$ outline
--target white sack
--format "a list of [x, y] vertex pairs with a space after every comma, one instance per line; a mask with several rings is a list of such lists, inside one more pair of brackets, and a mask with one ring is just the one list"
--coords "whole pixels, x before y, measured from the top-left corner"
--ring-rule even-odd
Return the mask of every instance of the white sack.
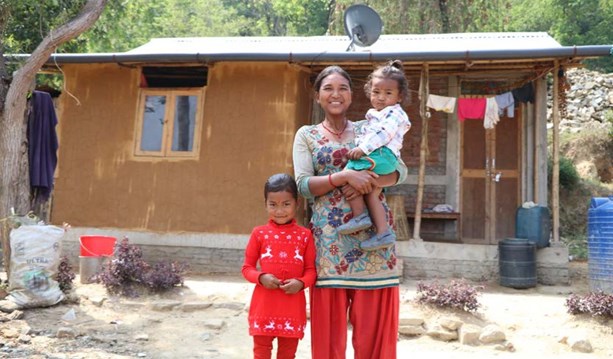
[[8, 290], [9, 294], [6, 299], [11, 300], [21, 308], [28, 308], [50, 306], [56, 304], [65, 298], [58, 283], [54, 278], [57, 272], [60, 260], [60, 243], [64, 233], [63, 229], [55, 226], [45, 225], [23, 225], [11, 231], [10, 236], [11, 255], [9, 285]]

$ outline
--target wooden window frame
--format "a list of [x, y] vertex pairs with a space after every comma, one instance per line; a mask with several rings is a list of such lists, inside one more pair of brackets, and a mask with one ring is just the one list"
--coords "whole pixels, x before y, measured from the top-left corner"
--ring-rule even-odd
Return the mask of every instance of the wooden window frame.
[[[203, 119], [204, 103], [206, 92], [206, 87], [201, 88], [140, 88], [137, 112], [135, 138], [134, 156], [139, 158], [150, 159], [160, 158], [167, 159], [196, 159], [199, 157], [201, 140], [201, 131]], [[177, 96], [197, 96], [194, 129], [192, 151], [172, 151], [172, 137], [174, 133], [174, 121], [176, 102], [175, 100]], [[161, 147], [161, 151], [147, 151], [141, 150], [142, 133], [144, 117], [145, 104], [147, 96], [166, 96], [167, 100], [165, 108], [164, 121], [165, 125], [163, 129]]]

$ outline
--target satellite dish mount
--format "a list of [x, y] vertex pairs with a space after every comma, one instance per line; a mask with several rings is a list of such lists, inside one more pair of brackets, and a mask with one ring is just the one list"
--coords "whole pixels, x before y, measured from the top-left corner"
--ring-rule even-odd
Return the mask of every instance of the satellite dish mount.
[[344, 28], [351, 41], [346, 51], [355, 51], [355, 45], [366, 47], [375, 43], [378, 39], [382, 31], [383, 25], [382, 20], [375, 10], [365, 5], [359, 4], [348, 7], [344, 14]]

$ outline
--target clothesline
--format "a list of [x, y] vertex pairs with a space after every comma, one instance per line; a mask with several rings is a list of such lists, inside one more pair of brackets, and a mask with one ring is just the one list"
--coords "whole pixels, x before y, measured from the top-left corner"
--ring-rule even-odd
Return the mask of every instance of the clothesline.
[[468, 119], [484, 120], [484, 126], [487, 130], [493, 128], [500, 121], [500, 116], [506, 113], [506, 117], [513, 118], [515, 103], [525, 103], [529, 102], [534, 103], [534, 87], [532, 82], [528, 82], [521, 87], [496, 95], [481, 95], [466, 97], [461, 95], [459, 98], [432, 94], [428, 95], [426, 106], [436, 111], [440, 111], [448, 113], [455, 113], [457, 103], [457, 114], [459, 122]]

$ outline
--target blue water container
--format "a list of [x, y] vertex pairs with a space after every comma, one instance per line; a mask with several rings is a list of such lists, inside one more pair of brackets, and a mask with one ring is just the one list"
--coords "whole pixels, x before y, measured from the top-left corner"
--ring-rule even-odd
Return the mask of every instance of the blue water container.
[[551, 221], [551, 214], [549, 208], [542, 206], [537, 206], [529, 208], [519, 207], [516, 213], [516, 224], [515, 237], [526, 239], [532, 243], [538, 248], [548, 247], [550, 242], [550, 235], [552, 226]]
[[590, 207], [588, 211], [588, 272], [590, 288], [593, 291], [602, 291], [606, 293], [613, 294], [613, 196], [607, 197], [592, 198]]

